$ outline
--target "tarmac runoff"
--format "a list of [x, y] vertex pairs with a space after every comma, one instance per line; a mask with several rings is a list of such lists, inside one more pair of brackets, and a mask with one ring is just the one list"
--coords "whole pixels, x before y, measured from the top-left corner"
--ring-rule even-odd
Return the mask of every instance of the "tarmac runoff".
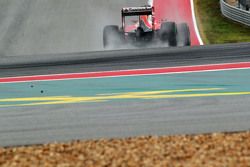
[[0, 89], [1, 93], [0, 97], [0, 124], [1, 130], [0, 142], [1, 146], [45, 143], [56, 141], [66, 141], [76, 139], [90, 139], [137, 136], [138, 135], [163, 135], [189, 133], [187, 134], [226, 131], [240, 131], [249, 129], [249, 123], [250, 115], [249, 111], [250, 91], [249, 69], [236, 69], [224, 71], [211, 71], [194, 73], [174, 74], [131, 76], [98, 78], [91, 78], [60, 81], [42, 81], [18, 83], [0, 83]]

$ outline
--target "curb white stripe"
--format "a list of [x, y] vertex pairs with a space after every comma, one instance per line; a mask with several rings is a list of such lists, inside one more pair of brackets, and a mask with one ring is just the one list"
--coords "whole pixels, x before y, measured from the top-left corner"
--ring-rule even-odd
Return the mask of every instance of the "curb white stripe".
[[204, 44], [201, 38], [197, 24], [195, 13], [194, 6], [194, 0], [190, 0], [191, 5], [192, 17], [193, 22], [195, 30], [195, 32], [198, 38], [200, 45], [204, 45]]

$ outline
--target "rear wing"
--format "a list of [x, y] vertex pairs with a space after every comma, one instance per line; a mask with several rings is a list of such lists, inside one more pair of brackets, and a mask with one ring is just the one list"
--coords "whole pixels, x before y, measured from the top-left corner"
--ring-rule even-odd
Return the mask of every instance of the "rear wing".
[[153, 7], [149, 6], [144, 6], [146, 7], [130, 7], [122, 8], [122, 11], [121, 12], [123, 17], [126, 16], [132, 16], [147, 15], [153, 15]]

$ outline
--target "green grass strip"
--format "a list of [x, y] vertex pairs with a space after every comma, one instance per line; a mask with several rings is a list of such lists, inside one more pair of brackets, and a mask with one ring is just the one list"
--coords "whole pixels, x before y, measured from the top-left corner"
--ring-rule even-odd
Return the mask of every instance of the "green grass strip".
[[241, 24], [233, 21], [226, 18], [221, 14], [219, 0], [194, 0], [195, 4], [195, 8], [196, 12], [197, 20], [203, 41], [207, 44], [233, 43], [242, 42], [250, 42], [250, 27]]

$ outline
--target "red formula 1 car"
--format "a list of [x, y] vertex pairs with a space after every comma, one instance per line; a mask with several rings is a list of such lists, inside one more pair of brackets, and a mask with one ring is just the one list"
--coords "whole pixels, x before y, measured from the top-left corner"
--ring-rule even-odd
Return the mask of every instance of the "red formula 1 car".
[[[182, 23], [177, 25], [175, 22], [161, 21], [156, 21], [154, 17], [154, 7], [148, 6], [142, 7], [132, 7], [122, 8], [121, 12], [122, 16], [122, 25], [120, 28], [115, 25], [109, 25], [104, 28], [103, 35], [103, 44], [104, 48], [119, 48], [126, 47], [126, 45], [131, 45], [139, 47], [150, 45], [176, 46], [188, 46], [191, 44], [190, 39], [190, 33], [188, 25], [186, 23]], [[126, 26], [126, 21], [133, 23]]]

